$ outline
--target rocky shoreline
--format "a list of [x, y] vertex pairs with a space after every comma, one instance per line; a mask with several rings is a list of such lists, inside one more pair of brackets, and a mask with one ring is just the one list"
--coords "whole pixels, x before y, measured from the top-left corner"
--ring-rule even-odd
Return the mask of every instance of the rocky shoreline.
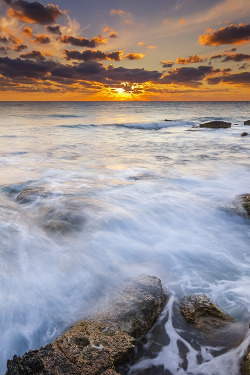
[[[114, 375], [119, 374], [117, 367], [124, 362], [129, 361], [134, 357], [134, 351], [136, 344], [136, 340], [149, 331], [159, 317], [169, 297], [167, 292], [163, 288], [160, 279], [153, 276], [141, 275], [123, 283], [119, 288], [115, 289], [113, 295], [101, 307], [98, 313], [89, 319], [81, 321], [70, 328], [62, 335], [52, 342], [39, 350], [31, 350], [20, 357], [15, 355], [12, 360], [8, 360], [6, 375], [61, 375]], [[218, 329], [227, 329], [227, 324], [234, 324], [234, 320], [227, 314], [214, 305], [204, 293], [183, 297], [179, 304], [179, 310], [188, 324], [202, 332], [215, 334]], [[250, 375], [250, 347], [241, 364], [241, 375]]]
[[[110, 299], [105, 302], [97, 313], [89, 319], [76, 324], [50, 344], [38, 350], [32, 350], [20, 357], [14, 356], [12, 360], [8, 360], [6, 375], [55, 375], [59, 374], [72, 375], [113, 375], [118, 374], [117, 366], [133, 357], [136, 340], [149, 331], [161, 314], [167, 302], [169, 293], [163, 289], [160, 279], [153, 276], [141, 275], [124, 283], [114, 291]], [[180, 302], [180, 312], [188, 323], [205, 332], [225, 327], [230, 323], [234, 322], [232, 318], [217, 307], [203, 294], [185, 296]], [[38, 196], [46, 197], [49, 193], [33, 188], [25, 190], [17, 196], [17, 202], [22, 203], [27, 203], [34, 200]], [[250, 194], [243, 194], [236, 198], [238, 206], [238, 213], [250, 216]], [[250, 346], [241, 363], [241, 375], [250, 375]], [[70, 215], [63, 217], [63, 221], [74, 229], [75, 219]]]

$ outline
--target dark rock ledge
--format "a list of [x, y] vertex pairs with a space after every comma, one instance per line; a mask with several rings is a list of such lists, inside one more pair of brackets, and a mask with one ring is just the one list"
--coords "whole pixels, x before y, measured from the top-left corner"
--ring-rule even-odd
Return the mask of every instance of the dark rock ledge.
[[215, 120], [217, 121], [212, 121], [201, 124], [200, 123], [200, 128], [227, 128], [231, 127], [231, 123], [229, 122], [221, 121]]
[[135, 339], [146, 333], [152, 326], [160, 314], [167, 301], [167, 296], [163, 290], [161, 282], [157, 277], [141, 275], [136, 278], [125, 283], [115, 291], [112, 300], [107, 301], [98, 313], [90, 320], [85, 320], [76, 324], [52, 343], [38, 350], [32, 350], [25, 354], [21, 358], [15, 355], [7, 364], [7, 371], [6, 375], [31, 375], [35, 374], [42, 375], [101, 375], [113, 375], [117, 374], [115, 367], [129, 358], [133, 352], [135, 344]]

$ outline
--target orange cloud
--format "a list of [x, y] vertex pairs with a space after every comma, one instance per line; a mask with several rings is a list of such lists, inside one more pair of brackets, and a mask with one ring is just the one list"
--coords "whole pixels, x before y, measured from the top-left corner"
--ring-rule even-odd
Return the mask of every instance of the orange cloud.
[[22, 34], [27, 37], [32, 37], [32, 33], [33, 33], [32, 29], [29, 27], [24, 27], [23, 31], [22, 29]]
[[124, 10], [118, 9], [119, 10], [111, 9], [109, 13], [111, 16], [116, 15], [120, 15], [124, 13]]
[[130, 60], [138, 60], [142, 59], [145, 55], [142, 53], [131, 53], [127, 54], [124, 58], [126, 58]]
[[174, 61], [172, 60], [162, 60], [161, 63], [164, 69], [165, 68], [169, 68], [173, 66], [174, 65]]
[[183, 64], [198, 63], [203, 62], [203, 60], [201, 56], [199, 55], [192, 55], [194, 56], [190, 56], [186, 58], [182, 58], [182, 57], [176, 59], [176, 63], [179, 64]]
[[145, 48], [151, 49], [154, 49], [158, 47], [155, 45], [150, 45]]
[[50, 43], [50, 39], [47, 35], [43, 34], [35, 36], [35, 38], [34, 43], [41, 44], [46, 44]]
[[182, 25], [185, 24], [186, 21], [183, 19], [182, 19], [178, 22]]
[[232, 25], [225, 27], [223, 27], [218, 30], [216, 30], [208, 29], [206, 34], [200, 36], [199, 39], [199, 43], [202, 45], [208, 45], [215, 46], [225, 44], [233, 44], [238, 45], [246, 43], [250, 41], [250, 24], [246, 25], [242, 24], [236, 25], [232, 24]]

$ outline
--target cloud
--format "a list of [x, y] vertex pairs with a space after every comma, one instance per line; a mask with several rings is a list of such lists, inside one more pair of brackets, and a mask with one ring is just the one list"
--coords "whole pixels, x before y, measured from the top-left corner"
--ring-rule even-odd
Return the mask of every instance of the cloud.
[[58, 24], [53, 26], [51, 25], [47, 25], [46, 27], [47, 31], [53, 34], [60, 35], [62, 34], [60, 29], [60, 25]]
[[41, 44], [46, 44], [50, 43], [50, 38], [46, 35], [37, 35], [36, 37], [35, 35], [34, 43]]
[[109, 13], [111, 16], [115, 15], [119, 15], [124, 14], [124, 10], [118, 9], [119, 10], [111, 9]]
[[97, 46], [98, 45], [103, 44], [107, 42], [107, 39], [98, 37], [95, 37], [91, 39], [89, 39], [81, 37], [75, 37], [66, 35], [60, 38], [61, 43], [70, 44], [74, 46], [86, 47], [93, 48]]
[[179, 64], [185, 64], [198, 63], [203, 62], [203, 60], [201, 56], [199, 55], [195, 55], [191, 56], [188, 56], [190, 57], [184, 58], [180, 57], [176, 59], [176, 63]]
[[185, 19], [182, 19], [178, 22], [182, 25], [185, 24], [186, 20], [185, 22]]
[[14, 46], [13, 50], [17, 52], [23, 51], [23, 50], [28, 48], [27, 45], [23, 44], [18, 44], [14, 45]]
[[198, 68], [190, 67], [185, 67], [173, 69], [168, 72], [168, 74], [161, 79], [162, 82], [170, 84], [181, 84], [187, 86], [194, 86], [201, 85], [201, 81], [209, 74], [212, 72], [213, 68], [210, 66], [199, 66]]
[[28, 37], [32, 37], [33, 32], [31, 28], [27, 26], [23, 28], [22, 33], [24, 36]]
[[221, 29], [217, 30], [208, 30], [208, 33], [200, 36], [199, 41], [201, 45], [206, 45], [215, 46], [225, 44], [235, 44], [237, 45], [246, 43], [250, 41], [250, 24], [246, 25], [242, 24], [236, 25], [233, 24], [227, 27], [222, 27]]
[[113, 29], [109, 27], [105, 27], [103, 30], [104, 33], [109, 32], [109, 38], [116, 38], [118, 37], [118, 33]]
[[28, 2], [24, 0], [19, 0], [15, 1], [9, 0], [4, 1], [12, 7], [8, 11], [9, 16], [17, 18], [24, 22], [42, 24], [42, 25], [54, 23], [56, 21], [57, 17], [63, 15], [64, 12], [59, 9], [58, 6], [52, 5], [54, 4], [49, 4], [45, 6], [38, 2]]
[[207, 80], [208, 84], [213, 85], [215, 85], [221, 83], [221, 82], [231, 84], [238, 84], [248, 86], [250, 85], [250, 72], [241, 72], [243, 73], [228, 74], [220, 76], [209, 78], [208, 76]]
[[33, 50], [32, 52], [29, 52], [25, 54], [20, 55], [20, 57], [25, 59], [40, 60], [44, 61], [45, 59], [45, 55], [41, 53], [41, 52], [37, 50]]
[[114, 68], [113, 66], [109, 66], [106, 74], [107, 78], [114, 81], [123, 82], [129, 82], [140, 83], [150, 81], [157, 81], [161, 78], [161, 73], [157, 71], [148, 71], [143, 68], [133, 69], [129, 69], [122, 67]]
[[210, 60], [219, 59], [221, 59], [222, 62], [226, 62], [231, 61], [240, 62], [248, 60], [250, 60], [250, 56], [249, 54], [237, 53], [233, 54], [229, 53], [222, 53], [224, 54], [212, 55], [210, 58]]
[[9, 39], [5, 37], [0, 37], [0, 43], [8, 43], [9, 41]]
[[165, 68], [170, 68], [174, 65], [174, 61], [172, 60], [162, 60], [161, 63], [164, 69]]
[[26, 78], [40, 78], [51, 71], [52, 68], [56, 66], [56, 63], [51, 61], [39, 62], [35, 62], [31, 60], [23, 60], [19, 58], [15, 59], [11, 59], [7, 57], [1, 58], [0, 56], [0, 74], [10, 78], [19, 77], [23, 79]]
[[126, 58], [130, 60], [138, 60], [142, 59], [145, 55], [142, 53], [131, 53], [127, 54], [124, 58]]
[[120, 61], [123, 53], [123, 51], [115, 51], [111, 53], [106, 53], [98, 50], [96, 51], [90, 50], [86, 50], [82, 52], [80, 52], [76, 50], [70, 50], [66, 49], [64, 51], [67, 60], [71, 60], [72, 59], [85, 61], [94, 60], [109, 60]]

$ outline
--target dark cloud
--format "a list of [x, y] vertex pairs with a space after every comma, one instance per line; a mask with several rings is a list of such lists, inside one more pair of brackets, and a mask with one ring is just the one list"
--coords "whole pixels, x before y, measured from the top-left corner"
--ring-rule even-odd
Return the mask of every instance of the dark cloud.
[[174, 61], [172, 60], [162, 60], [161, 63], [164, 69], [165, 68], [170, 68], [174, 65]]
[[221, 59], [222, 62], [234, 61], [239, 62], [247, 60], [250, 60], [250, 56], [249, 54], [235, 53], [237, 54], [227, 53], [223, 53], [225, 54], [212, 55], [210, 58], [210, 60], [219, 59]]
[[161, 79], [162, 82], [170, 84], [181, 84], [187, 86], [194, 86], [201, 85], [201, 81], [209, 74], [213, 71], [213, 70], [212, 66], [199, 66], [198, 68], [190, 67], [185, 67], [173, 69], [168, 72], [168, 74]]
[[45, 6], [38, 2], [28, 2], [24, 0], [19, 0], [15, 1], [9, 0], [3, 0], [12, 7], [8, 10], [8, 13], [11, 17], [15, 17], [25, 22], [35, 23], [42, 24], [50, 24], [55, 22], [58, 16], [63, 15], [63, 11], [62, 11], [56, 6], [52, 4]]
[[215, 46], [225, 44], [242, 44], [250, 41], [250, 24], [246, 25], [242, 24], [238, 25], [234, 25], [234, 24], [227, 27], [223, 27], [220, 29], [211, 31], [206, 34], [200, 36], [199, 39], [200, 44], [205, 45], [210, 45]]
[[240, 61], [250, 60], [250, 56], [249, 54], [245, 54], [239, 53], [237, 54], [229, 54], [225, 55], [225, 56], [222, 61], [224, 62], [231, 61], [242, 62]]
[[185, 58], [180, 57], [176, 59], [176, 64], [185, 64], [198, 63], [203, 62], [203, 60], [201, 56], [199, 55], [192, 55], [194, 56], [190, 56]]
[[40, 78], [44, 75], [50, 72], [56, 65], [56, 63], [51, 61], [35, 62], [31, 60], [23, 60], [19, 58], [15, 59], [11, 59], [7, 57], [3, 57], [5, 58], [0, 58], [0, 72], [3, 76], [11, 78], [20, 77], [23, 79], [28, 78]]
[[141, 83], [149, 81], [154, 81], [154, 82], [159, 80], [161, 76], [161, 73], [157, 71], [148, 71], [143, 68], [131, 69], [127, 69], [123, 67], [114, 68], [113, 66], [109, 66], [107, 70], [106, 77], [111, 80], [121, 82], [128, 82]]
[[223, 54], [219, 54], [215, 55], [213, 55], [209, 58], [211, 59], [209, 60], [220, 59], [225, 55]]
[[109, 34], [109, 38], [118, 38], [118, 36], [116, 32], [112, 32]]
[[16, 45], [15, 45], [13, 49], [14, 51], [19, 52], [24, 50], [28, 48], [27, 45], [23, 44], [18, 44]]
[[46, 44], [50, 43], [50, 38], [46, 35], [39, 35], [35, 36], [34, 42], [38, 44]]
[[107, 42], [107, 39], [98, 37], [95, 37], [91, 39], [89, 39], [81, 37], [77, 37], [69, 36], [66, 35], [60, 38], [61, 43], [70, 44], [74, 46], [86, 47], [93, 48], [97, 46], [98, 45], [103, 44]]
[[0, 37], [0, 43], [4, 43], [4, 44], [9, 42], [8, 38], [4, 37]]
[[90, 50], [86, 50], [82, 52], [80, 52], [76, 50], [69, 50], [67, 49], [63, 52], [65, 52], [66, 58], [68, 60], [72, 59], [84, 61], [95, 60], [109, 60], [120, 61], [121, 59], [121, 55], [124, 53], [121, 51], [117, 51], [110, 53], [106, 53], [98, 50], [96, 51]]
[[130, 60], [138, 60], [142, 59], [145, 55], [142, 53], [133, 53], [133, 52], [128, 54], [123, 58], [126, 58]]
[[241, 72], [243, 73], [229, 74], [223, 75], [215, 77], [209, 78], [208, 76], [207, 80], [208, 84], [213, 85], [214, 85], [218, 84], [222, 82], [230, 84], [239, 84], [249, 86], [250, 84], [250, 72]]
[[239, 70], [246, 70], [248, 66], [249, 65], [245, 63], [239, 67]]
[[51, 34], [61, 35], [60, 25], [58, 24], [54, 26], [50, 25], [47, 25], [46, 27], [48, 32], [53, 33]]
[[33, 52], [29, 52], [25, 54], [20, 55], [21, 58], [28, 59], [41, 60], [45, 60], [45, 56], [39, 51], [35, 50], [31, 51]]

